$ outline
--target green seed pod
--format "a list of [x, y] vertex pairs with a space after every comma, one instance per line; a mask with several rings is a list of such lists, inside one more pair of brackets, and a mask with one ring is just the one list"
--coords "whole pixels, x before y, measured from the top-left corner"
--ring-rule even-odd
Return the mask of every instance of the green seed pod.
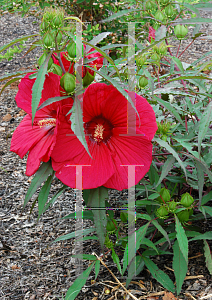
[[167, 17], [169, 18], [173, 16], [175, 12], [174, 7], [170, 4], [167, 6], [166, 6], [164, 10]]
[[83, 79], [83, 87], [87, 87], [88, 86], [94, 81], [95, 75], [94, 73], [94, 76], [90, 74], [88, 70], [87, 70], [86, 74]]
[[[39, 59], [38, 61], [38, 65], [41, 66], [43, 64], [47, 57], [47, 54], [45, 53], [43, 53]], [[53, 63], [53, 59], [50, 57], [48, 64], [48, 69], [50, 69]]]
[[136, 65], [139, 67], [141, 67], [145, 64], [146, 60], [146, 56], [142, 55], [141, 55], [137, 57], [136, 60]]
[[139, 87], [141, 88], [145, 88], [143, 87], [147, 86], [148, 82], [148, 78], [144, 77], [146, 76], [141, 76], [139, 80]]
[[189, 219], [189, 211], [187, 210], [182, 210], [184, 211], [179, 211], [181, 212], [177, 213], [177, 216], [180, 222], [187, 222]]
[[69, 94], [73, 92], [75, 90], [76, 82], [75, 84], [75, 79], [74, 75], [71, 74], [67, 72], [68, 73], [66, 73], [61, 77], [60, 82], [61, 87]]
[[172, 201], [168, 203], [169, 210], [172, 212], [174, 212], [176, 208], [177, 204], [175, 201]]
[[167, 47], [165, 43], [163, 41], [160, 45], [158, 50], [159, 54], [163, 56], [167, 54]]
[[51, 48], [53, 46], [54, 40], [53, 36], [48, 32], [47, 32], [44, 37], [43, 40], [43, 44], [46, 46], [44, 47]]
[[156, 212], [156, 216], [157, 216], [161, 219], [165, 219], [167, 217], [169, 213], [166, 207], [164, 206], [162, 206], [158, 208]]
[[128, 213], [124, 212], [121, 212], [120, 217], [121, 221], [125, 223], [129, 222], [128, 221]]
[[169, 192], [170, 191], [165, 188], [162, 188], [160, 192], [160, 195], [157, 199], [158, 202], [162, 203], [166, 202], [165, 203], [169, 201], [171, 197]]
[[113, 220], [108, 220], [106, 228], [108, 232], [112, 232], [115, 231], [116, 227], [117, 229], [117, 223], [115, 219], [111, 219]]
[[58, 46], [59, 45], [61, 41], [63, 36], [62, 35], [61, 31], [60, 30], [57, 34], [56, 38], [57, 42]]
[[161, 22], [163, 22], [165, 19], [165, 17], [162, 11], [158, 10], [155, 15], [155, 19]]
[[176, 36], [179, 40], [183, 39], [187, 34], [188, 32], [188, 28], [186, 26], [178, 24], [178, 25], [175, 26], [174, 31], [174, 32]]
[[152, 54], [151, 57], [152, 60], [160, 62], [158, 61], [160, 61], [160, 57], [156, 52]]
[[182, 203], [180, 204], [187, 208], [188, 207], [189, 207], [193, 204], [194, 200], [192, 196], [188, 193], [186, 193], [182, 195], [180, 203]]
[[62, 68], [59, 66], [53, 63], [51, 67], [52, 67], [52, 72], [57, 75], [62, 76]]
[[77, 57], [78, 52], [75, 42], [71, 42], [67, 47], [67, 51], [70, 58], [75, 59], [76, 55]]

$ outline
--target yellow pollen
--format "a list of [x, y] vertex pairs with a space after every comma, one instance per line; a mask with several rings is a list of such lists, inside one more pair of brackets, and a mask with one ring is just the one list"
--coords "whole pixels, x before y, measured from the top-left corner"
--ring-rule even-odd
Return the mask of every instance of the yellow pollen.
[[56, 119], [51, 118], [49, 119], [44, 119], [39, 121], [38, 124], [40, 127], [40, 128], [44, 126], [56, 126]]
[[104, 126], [99, 124], [95, 127], [95, 131], [93, 136], [95, 141], [98, 141], [103, 140], [103, 131], [106, 129], [103, 127]]

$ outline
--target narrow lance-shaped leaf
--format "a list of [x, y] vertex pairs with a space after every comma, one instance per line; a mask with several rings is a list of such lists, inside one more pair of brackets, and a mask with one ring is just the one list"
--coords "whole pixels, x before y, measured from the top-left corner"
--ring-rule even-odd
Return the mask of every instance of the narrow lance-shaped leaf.
[[93, 267], [95, 263], [94, 261], [81, 275], [77, 278], [68, 290], [66, 295], [65, 300], [74, 300], [81, 290], [81, 289], [85, 284]]
[[49, 192], [51, 187], [51, 183], [54, 176], [54, 174], [50, 175], [45, 183], [42, 187], [39, 193], [38, 200], [38, 218], [40, 217], [42, 212], [45, 205], [48, 200]]
[[155, 278], [160, 284], [164, 285], [162, 286], [172, 292], [175, 292], [175, 287], [173, 283], [169, 277], [168, 275], [158, 268], [158, 266], [150, 259], [146, 257], [143, 257], [144, 262], [146, 266], [150, 272], [154, 279]]
[[1, 95], [5, 88], [10, 85], [10, 84], [19, 80], [23, 78], [21, 77], [17, 77], [15, 78], [14, 78], [8, 81], [2, 88], [0, 92], [0, 96]]
[[38, 70], [36, 79], [32, 89], [32, 126], [34, 120], [35, 114], [41, 98], [43, 87], [45, 79], [45, 75], [47, 74], [48, 62], [50, 58], [51, 54], [50, 52], [43, 64], [41, 65], [39, 70]]
[[39, 34], [32, 34], [34, 35], [26, 36], [25, 36], [21, 38], [16, 39], [11, 42], [7, 43], [9, 44], [4, 45], [1, 47], [0, 48], [0, 52], [4, 51], [5, 50], [16, 43], [20, 42], [21, 41], [29, 39], [29, 38], [37, 36]]
[[112, 254], [111, 255], [114, 262], [117, 266], [118, 269], [121, 274], [122, 274], [122, 272], [119, 259], [118, 255], [116, 254], [113, 248], [112, 249]]
[[[102, 23], [107, 22], [109, 22], [116, 19], [126, 15], [132, 12], [135, 12], [136, 10], [136, 9], [132, 8], [132, 9], [121, 10], [120, 12], [116, 13], [109, 17], [101, 21]], [[137, 11], [141, 11], [139, 10], [137, 10]]]
[[20, 71], [15, 73], [5, 74], [4, 76], [0, 77], [0, 82], [11, 78], [13, 77], [17, 77], [17, 76], [32, 72], [35, 72], [35, 70], [30, 70], [26, 71]]
[[173, 247], [173, 251], [174, 255], [173, 258], [173, 262], [172, 266], [174, 271], [176, 282], [176, 286], [177, 294], [178, 296], [181, 291], [181, 289], [188, 269], [186, 261], [180, 249], [178, 241], [176, 240]]
[[94, 221], [96, 229], [97, 234], [99, 238], [100, 244], [103, 251], [103, 247], [105, 240], [106, 229], [107, 221], [105, 206], [105, 199], [108, 198], [108, 189], [102, 186], [95, 189], [92, 189], [90, 193], [87, 206], [93, 208], [92, 210], [94, 217]]
[[167, 149], [176, 159], [183, 170], [185, 174], [186, 178], [187, 181], [187, 175], [185, 167], [183, 164], [183, 163], [175, 150], [166, 142], [160, 139], [156, 138], [154, 138], [154, 142], [155, 141], [161, 146]]
[[[103, 32], [101, 33], [96, 36], [90, 41], [89, 42], [90, 44], [95, 45], [97, 44], [105, 38], [110, 34], [112, 33], [110, 32]], [[88, 49], [85, 49], [88, 51], [92, 48], [94, 47], [92, 46], [88, 46]]]
[[77, 230], [79, 231], [74, 231], [68, 234], [62, 236], [53, 241], [53, 243], [60, 241], [67, 240], [72, 238], [76, 238], [88, 235], [89, 233], [90, 235], [90, 233], [95, 231], [95, 228], [86, 228], [88, 229]]
[[212, 120], [212, 102], [210, 102], [207, 107], [206, 107], [201, 119], [199, 123], [198, 141], [198, 147], [199, 157], [200, 155], [202, 141], [204, 137], [208, 130], [209, 125]]
[[188, 263], [188, 242], [184, 229], [177, 216], [175, 214], [175, 226], [177, 234], [176, 236], [179, 244], [179, 247], [181, 251], [186, 262], [187, 265]]
[[183, 126], [185, 126], [180, 116], [176, 110], [169, 102], [165, 101], [154, 95], [153, 98], [158, 102], [172, 114]]
[[86, 142], [84, 129], [83, 122], [83, 115], [80, 101], [76, 95], [72, 108], [69, 112], [70, 113], [71, 113], [70, 119], [71, 123], [71, 128], [74, 133], [82, 144], [91, 158], [92, 158], [88, 148], [87, 142]]
[[171, 246], [171, 245], [168, 234], [167, 233], [163, 228], [158, 222], [157, 220], [153, 219], [151, 221], [152, 223], [165, 238], [168, 242], [170, 246]]
[[199, 194], [199, 206], [200, 208], [202, 197], [202, 195], [204, 183], [204, 169], [200, 163], [196, 160], [195, 162], [197, 173], [198, 180]]
[[70, 98], [70, 96], [66, 95], [68, 96], [59, 97], [55, 97], [49, 98], [40, 105], [37, 109], [37, 111], [49, 105], [58, 101], [61, 101], [65, 99]]
[[181, 24], [197, 24], [212, 23], [212, 19], [208, 18], [204, 18], [194, 17], [196, 18], [186, 19], [179, 19], [170, 23], [174, 24], [172, 25]]
[[49, 161], [46, 163], [43, 162], [41, 166], [36, 173], [35, 177], [33, 178], [30, 186], [27, 192], [24, 203], [23, 209], [24, 209], [28, 202], [36, 191], [37, 189], [41, 184], [43, 182], [48, 178], [48, 176], [52, 174], [53, 172], [52, 166], [51, 165], [51, 161]]
[[212, 275], [212, 257], [209, 245], [208, 245], [207, 241], [204, 240], [203, 243], [204, 241], [204, 254], [206, 263], [206, 267], [208, 268], [210, 274]]
[[172, 156], [170, 156], [166, 161], [162, 168], [162, 171], [159, 179], [157, 185], [156, 183], [156, 188], [168, 174], [172, 167], [175, 161], [175, 158]]

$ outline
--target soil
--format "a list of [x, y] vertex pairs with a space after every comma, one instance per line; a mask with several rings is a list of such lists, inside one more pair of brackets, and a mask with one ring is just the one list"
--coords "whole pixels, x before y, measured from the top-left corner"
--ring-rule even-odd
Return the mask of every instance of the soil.
[[[75, 199], [75, 190], [69, 189], [64, 192], [53, 206], [37, 222], [38, 212], [37, 202], [32, 212], [30, 210], [37, 197], [37, 192], [31, 199], [25, 210], [23, 210], [24, 199], [33, 177], [27, 177], [25, 173], [27, 157], [21, 159], [14, 153], [10, 152], [10, 145], [12, 134], [26, 113], [16, 106], [15, 97], [18, 90], [18, 82], [13, 82], [10, 87], [5, 89], [0, 97], [0, 202], [0, 300], [6, 300], [63, 299], [68, 289], [77, 277], [77, 273], [75, 261], [71, 256], [75, 250], [74, 240], [62, 241], [56, 243], [52, 242], [60, 236], [74, 231], [75, 227], [74, 219], [61, 219], [74, 211]], [[179, 299], [212, 299], [212, 282], [211, 277], [206, 267], [201, 244], [193, 243], [189, 250], [189, 269]], [[81, 300], [90, 299], [132, 299], [116, 282], [107, 269], [102, 264], [96, 281], [94, 271], [92, 271], [84, 287], [76, 299]], [[31, 16], [23, 17], [6, 13], [1, 16], [0, 31], [0, 47], [16, 38], [39, 32], [39, 20]], [[176, 299], [173, 294], [169, 293], [153, 278], [146, 268], [136, 280], [128, 286], [128, 290], [139, 299]], [[184, 62], [190, 63], [212, 49], [211, 48], [212, 24], [204, 24], [199, 32], [203, 32], [208, 36], [195, 40], [191, 47], [182, 56]], [[9, 62], [5, 61], [0, 62], [1, 77], [6, 73], [14, 73], [20, 70], [28, 70], [32, 68], [40, 54], [36, 49], [24, 57], [22, 53]], [[170, 257], [161, 257], [157, 256], [156, 261], [158, 266], [168, 274], [173, 281], [174, 279]], [[89, 254], [93, 252], [100, 256], [101, 252], [98, 242], [88, 240], [83, 243], [83, 252]], [[125, 282], [120, 276], [109, 254], [104, 261], [108, 267], [120, 281]], [[127, 198], [127, 194], [115, 192], [110, 194], [110, 200], [116, 202]], [[62, 184], [55, 178], [50, 193], [52, 197]], [[211, 230], [211, 224], [203, 222], [202, 226], [207, 230]], [[211, 18], [211, 12], [201, 12], [202, 16]], [[84, 228], [92, 226], [90, 222], [84, 220]], [[193, 40], [189, 39], [183, 42], [183, 48]], [[88, 266], [88, 260], [83, 265], [84, 271]]]

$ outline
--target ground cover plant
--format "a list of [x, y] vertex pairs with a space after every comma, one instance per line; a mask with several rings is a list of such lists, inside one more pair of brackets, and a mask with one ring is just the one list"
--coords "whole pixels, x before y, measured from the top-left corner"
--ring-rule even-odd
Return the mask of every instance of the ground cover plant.
[[[14, 55], [26, 49], [27, 53], [38, 46], [44, 51], [37, 64], [37, 68], [3, 76], [0, 81], [7, 81], [2, 90], [8, 87], [10, 83], [21, 80], [16, 98], [17, 105], [24, 110], [27, 114], [12, 135], [11, 150], [22, 157], [28, 153], [26, 176], [35, 175], [25, 199], [25, 208], [34, 193], [40, 188], [37, 200], [39, 217], [54, 204], [63, 191], [70, 187], [77, 190], [76, 210], [64, 218], [76, 218], [76, 231], [58, 238], [55, 242], [78, 237], [78, 242], [88, 239], [98, 239], [103, 253], [106, 247], [119, 271], [126, 280], [126, 289], [133, 277], [139, 276], [143, 269], [147, 268], [155, 279], [169, 291], [179, 296], [188, 268], [188, 245], [194, 241], [201, 241], [208, 270], [212, 274], [210, 243], [212, 232], [203, 232], [198, 222], [212, 217], [211, 201], [212, 197], [211, 146], [212, 134], [211, 80], [210, 73], [212, 52], [208, 52], [191, 64], [181, 62], [182, 55], [196, 39], [201, 38], [200, 23], [212, 22], [212, 20], [200, 18], [199, 9], [211, 9], [211, 3], [199, 3], [191, 5], [187, 3], [173, 3], [167, 0], [157, 1], [148, 1], [139, 3], [132, 9], [124, 9], [102, 20], [101, 24], [107, 24], [107, 31], [103, 31], [91, 37], [86, 27], [84, 36], [84, 23], [76, 16], [67, 16], [61, 8], [50, 8], [45, 11], [41, 23], [39, 36], [22, 37], [0, 48], [1, 54], [0, 59], [12, 59]], [[87, 270], [83, 271], [67, 292], [66, 299], [75, 299], [79, 293], [94, 266], [97, 278], [101, 263], [104, 264], [104, 256], [79, 251], [74, 257], [88, 260], [92, 262]], [[110, 204], [108, 189], [128, 190], [128, 201], [122, 203], [116, 214]], [[155, 264], [154, 258], [159, 255], [173, 255], [173, 266], [175, 278], [171, 278]], [[64, 185], [52, 199], [48, 197], [52, 181], [56, 176]], [[187, 47], [183, 46], [187, 36], [189, 24], [193, 26], [192, 41]], [[81, 231], [82, 219], [93, 220], [94, 227]], [[126, 24], [113, 36], [114, 21], [117, 27], [120, 21]], [[135, 11], [142, 21], [133, 23], [139, 20], [131, 13]], [[81, 197], [85, 202], [82, 213]], [[132, 299], [138, 299], [128, 291]]]

